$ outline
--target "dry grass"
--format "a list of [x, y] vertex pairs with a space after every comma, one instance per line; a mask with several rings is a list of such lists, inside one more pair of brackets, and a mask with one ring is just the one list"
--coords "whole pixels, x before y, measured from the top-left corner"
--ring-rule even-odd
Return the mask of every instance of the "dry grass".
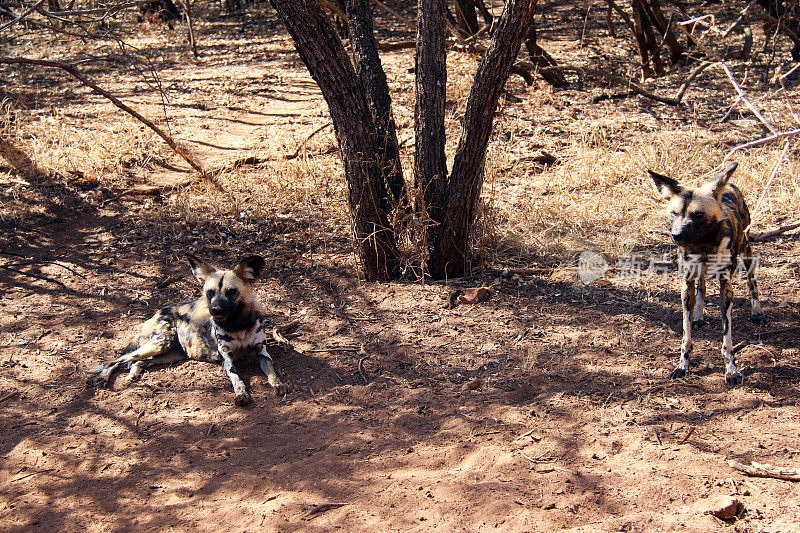
[[[577, 254], [589, 248], [615, 259], [642, 248], [665, 243], [661, 203], [644, 171], [653, 169], [694, 185], [712, 174], [732, 145], [763, 136], [761, 127], [752, 119], [721, 120], [734, 101], [733, 91], [719, 72], [711, 72], [690, 91], [686, 108], [673, 109], [636, 98], [614, 103], [590, 104], [591, 93], [575, 91], [554, 92], [547, 86], [524, 87], [518, 78], [511, 78], [506, 89], [522, 102], [503, 101], [487, 155], [483, 197], [474, 234], [474, 249], [478, 266], [546, 264], [559, 270], [574, 267]], [[327, 128], [307, 140], [307, 135], [329, 120], [323, 101], [319, 99], [297, 118], [265, 124], [247, 152], [271, 160], [263, 166], [228, 171], [219, 176], [224, 193], [206, 184], [173, 192], [157, 209], [172, 223], [230, 225], [245, 218], [293, 215], [318, 217], [348, 235], [345, 185], [332, 129]], [[38, 164], [57, 173], [120, 188], [145, 179], [173, 156], [152, 133], [99, 100], [72, 105], [43, 112], [23, 113], [10, 132], [28, 149]], [[276, 76], [241, 64], [226, 68], [237, 73], [233, 81], [205, 67], [197, 76], [219, 105], [255, 108], [268, 100], [257, 95], [263, 83], [292, 86], [297, 76], [281, 69]], [[393, 96], [407, 182], [412, 184], [414, 91], [411, 53], [385, 55], [385, 67]], [[800, 210], [799, 163], [796, 150], [791, 150], [754, 216], [755, 232], [792, 220]], [[460, 134], [460, 123], [478, 59], [463, 53], [450, 53], [447, 96], [448, 154], [451, 160]], [[771, 145], [736, 154], [739, 167], [733, 181], [743, 189], [753, 210], [778, 160], [782, 145]], [[147, 98], [138, 94], [134, 98], [147, 116], [158, 118], [179, 138], [191, 135], [191, 128], [210, 127], [176, 105], [194, 100], [183, 94], [169, 96], [166, 109], [157, 104], [158, 95], [151, 92]], [[781, 127], [793, 127], [793, 111], [800, 104], [797, 93], [777, 87], [760, 92], [758, 102]], [[404, 246], [409, 266], [419, 265], [424, 258], [419, 241], [408, 237]], [[587, 57], [587, 49], [565, 46], [558, 52], [567, 62]], [[255, 51], [280, 49], [286, 41], [249, 40]], [[558, 161], [550, 166], [532, 162], [530, 156], [542, 151], [555, 155]], [[136, 38], [138, 46], [157, 46], [163, 37], [154, 33]], [[161, 73], [163, 78], [185, 76], [194, 71], [189, 67]], [[670, 93], [674, 83], [665, 77], [656, 89]], [[283, 160], [305, 142], [297, 159]], [[10, 111], [4, 107], [4, 128], [8, 130]], [[136, 78], [122, 80], [119, 87], [130, 87]], [[222, 36], [212, 43], [229, 44]], [[165, 109], [171, 122], [163, 121]]]

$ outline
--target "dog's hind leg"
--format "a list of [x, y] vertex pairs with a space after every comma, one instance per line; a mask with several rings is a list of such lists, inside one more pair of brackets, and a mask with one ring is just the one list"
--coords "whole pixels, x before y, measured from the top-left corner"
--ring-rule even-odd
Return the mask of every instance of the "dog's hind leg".
[[143, 360], [132, 363], [127, 378], [126, 385], [138, 380], [145, 369], [155, 365], [164, 364], [169, 364], [186, 360], [186, 355], [178, 351], [170, 351], [170, 352], [160, 355], [148, 360]]
[[763, 324], [765, 321], [760, 302], [758, 293], [757, 280], [757, 268], [758, 258], [753, 257], [752, 249], [749, 243], [747, 243], [741, 256], [745, 270], [751, 305], [751, 312], [750, 317], [751, 321], [757, 324]]
[[731, 386], [740, 385], [743, 380], [743, 376], [737, 369], [733, 352], [732, 333], [733, 288], [730, 279], [723, 276], [720, 280], [720, 309], [722, 318], [723, 334], [723, 341], [721, 349], [726, 369], [725, 375], [726, 383]]
[[681, 353], [678, 365], [670, 375], [670, 379], [677, 379], [685, 376], [689, 367], [689, 356], [693, 349], [692, 334], [692, 314], [694, 310], [696, 301], [696, 283], [695, 279], [684, 278], [682, 282], [681, 299], [682, 305], [683, 327], [683, 338], [681, 346]]
[[107, 386], [110, 379], [119, 366], [152, 358], [165, 353], [171, 349], [172, 345], [168, 340], [159, 337], [154, 339], [149, 339], [136, 349], [128, 353], [122, 355], [113, 361], [97, 368], [97, 375], [89, 380], [89, 384], [96, 387], [103, 387]]
[[704, 311], [706, 295], [706, 281], [704, 277], [700, 276], [697, 282], [697, 290], [694, 308], [692, 318], [692, 327], [699, 328], [703, 326], [705, 322], [704, 315]]

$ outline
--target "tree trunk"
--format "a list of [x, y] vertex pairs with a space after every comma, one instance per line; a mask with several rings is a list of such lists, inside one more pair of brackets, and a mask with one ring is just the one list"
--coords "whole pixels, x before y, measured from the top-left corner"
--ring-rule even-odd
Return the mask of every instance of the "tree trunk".
[[682, 47], [678, 41], [671, 27], [671, 20], [669, 21], [665, 18], [660, 5], [660, 0], [651, 0], [651, 3], [647, 6], [654, 22], [658, 27], [662, 36], [666, 42], [670, 50], [670, 63], [674, 66], [686, 58]]
[[500, 94], [508, 77], [534, 13], [536, 0], [508, 0], [499, 21], [489, 49], [478, 68], [462, 122], [463, 131], [454, 159], [452, 172], [444, 195], [445, 217], [438, 229], [428, 267], [429, 272], [434, 278], [455, 277], [463, 274], [466, 266], [471, 229], [482, 186], [486, 151]]
[[414, 168], [417, 212], [425, 221], [426, 242], [433, 243], [432, 235], [443, 221], [443, 203], [447, 179], [445, 144], [446, 139], [445, 124], [446, 54], [446, 0], [418, 0], [418, 24], [415, 62], [416, 72], [415, 143]]
[[377, 148], [384, 179], [391, 195], [385, 198], [389, 202], [382, 206], [387, 213], [396, 207], [406, 209], [408, 204], [396, 132], [396, 126], [392, 111], [387, 80], [381, 64], [374, 35], [372, 13], [369, 0], [348, 0], [346, 7], [350, 39], [355, 70], [368, 101], [377, 131]]
[[631, 0], [635, 33], [638, 46], [642, 60], [642, 80], [652, 77], [653, 73], [650, 66], [651, 58], [656, 76], [660, 76], [664, 74], [664, 70], [659, 51], [658, 43], [654, 33], [648, 7], [645, 0]]
[[[525, 38], [525, 45], [532, 63], [540, 69], [557, 66], [557, 63], [548, 52], [539, 46], [537, 42], [535, 19], [532, 19]], [[550, 85], [557, 88], [565, 88], [568, 84], [562, 72], [558, 71], [540, 71], [542, 78]]]
[[459, 24], [469, 35], [473, 35], [479, 31], [477, 15], [474, 3], [470, 0], [454, 0], [454, 5], [456, 13], [456, 19]]
[[388, 192], [379, 160], [381, 156], [376, 149], [377, 132], [368, 102], [345, 50], [329, 18], [317, 0], [270, 0], [293, 39], [298, 53], [321, 90], [329, 108], [342, 157], [348, 189], [348, 200], [352, 214], [357, 250], [365, 278], [370, 281], [390, 279], [397, 271], [399, 254], [385, 208]]

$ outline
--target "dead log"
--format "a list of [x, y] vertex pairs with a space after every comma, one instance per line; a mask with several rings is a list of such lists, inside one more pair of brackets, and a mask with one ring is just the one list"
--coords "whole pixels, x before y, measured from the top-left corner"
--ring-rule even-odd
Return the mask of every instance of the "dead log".
[[738, 462], [731, 459], [728, 463], [731, 468], [743, 472], [749, 476], [773, 478], [790, 481], [800, 481], [800, 468], [791, 468], [777, 467], [767, 464], [752, 462], [750, 466]]

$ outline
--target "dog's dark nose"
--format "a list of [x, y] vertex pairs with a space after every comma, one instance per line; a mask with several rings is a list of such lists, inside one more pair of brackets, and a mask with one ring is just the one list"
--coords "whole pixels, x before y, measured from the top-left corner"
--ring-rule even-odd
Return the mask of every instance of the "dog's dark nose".
[[209, 308], [211, 315], [215, 317], [215, 318], [224, 316], [224, 312], [222, 308], [218, 306], [214, 306]]
[[686, 236], [685, 232], [681, 231], [679, 232], [672, 232], [671, 235], [672, 239], [677, 243], [681, 243], [685, 241]]

